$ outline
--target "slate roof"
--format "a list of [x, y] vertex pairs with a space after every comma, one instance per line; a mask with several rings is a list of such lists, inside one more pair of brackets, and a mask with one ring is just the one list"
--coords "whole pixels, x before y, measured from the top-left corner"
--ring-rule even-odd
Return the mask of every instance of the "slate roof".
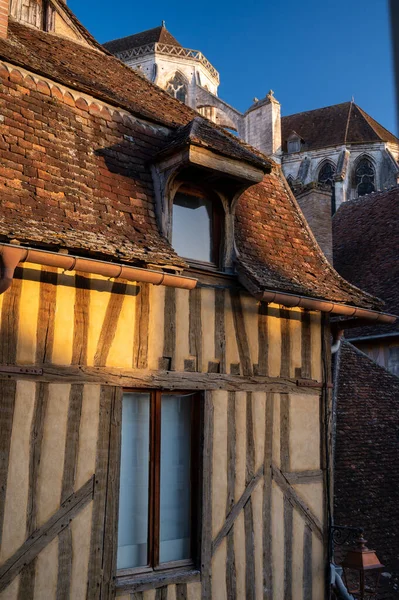
[[181, 45], [167, 29], [164, 25], [144, 31], [128, 36], [110, 41], [103, 44], [106, 49], [113, 54], [139, 47], [159, 42], [160, 43], [181, 47]]
[[338, 372], [336, 379], [336, 436], [334, 500], [334, 523], [341, 525], [364, 527], [369, 549], [374, 549], [382, 563], [387, 567], [383, 570], [392, 574], [391, 579], [381, 578], [386, 585], [381, 586], [378, 596], [382, 600], [398, 599], [399, 573], [399, 489], [398, 483], [399, 473], [398, 415], [399, 411], [399, 379], [347, 342], [342, 342], [340, 351]]
[[202, 117], [198, 116], [188, 124], [179, 128], [169, 136], [167, 144], [161, 152], [159, 156], [166, 155], [185, 146], [194, 145], [209, 149], [219, 154], [238, 160], [246, 162], [264, 170], [270, 170], [271, 162], [267, 157], [244, 145], [238, 144], [235, 138], [221, 130], [217, 129], [212, 122]]
[[[360, 198], [343, 203], [333, 218], [333, 256], [334, 266], [345, 279], [368, 292], [381, 298], [385, 301], [385, 310], [393, 314], [399, 314], [399, 186], [387, 191], [376, 192]], [[347, 331], [348, 337], [353, 337], [399, 332], [399, 324], [397, 322], [391, 325], [365, 327], [360, 330]]]
[[[30, 77], [28, 92], [17, 95], [22, 86], [21, 75], [17, 72], [5, 75], [9, 79], [0, 97], [6, 119], [2, 126], [11, 128], [23, 138], [5, 144], [0, 150], [2, 158], [6, 157], [7, 167], [0, 176], [0, 196], [2, 204], [0, 233], [3, 239], [17, 239], [25, 243], [34, 241], [47, 247], [62, 246], [85, 253], [101, 253], [113, 260], [136, 261], [160, 264], [185, 265], [157, 230], [150, 164], [170, 140], [159, 130], [143, 124], [143, 119], [166, 126], [165, 133], [190, 136], [241, 159], [260, 160], [265, 166], [269, 161], [261, 153], [214, 125], [205, 126], [202, 119], [184, 129], [198, 114], [107, 53], [57, 35], [43, 32], [10, 20], [8, 40], [0, 40], [0, 58], [15, 65], [120, 108], [140, 118], [139, 122], [114, 121], [106, 110], [88, 106], [83, 97], [75, 102], [71, 95], [66, 105], [61, 92], [50, 92], [46, 83], [36, 84]], [[257, 287], [285, 291], [372, 308], [380, 308], [381, 302], [346, 283], [326, 261], [305, 222], [279, 168], [273, 165], [273, 172], [265, 176], [264, 182], [249, 189], [240, 201], [237, 210], [236, 233], [240, 267]], [[35, 124], [40, 142], [38, 149], [32, 147], [21, 130]], [[26, 157], [21, 168], [21, 152]], [[21, 116], [21, 105], [27, 112]]]
[[286, 116], [281, 118], [283, 151], [287, 151], [287, 141], [290, 135], [294, 131], [304, 140], [302, 151], [314, 150], [326, 147], [348, 144], [371, 142], [390, 142], [399, 144], [399, 139], [387, 130], [353, 102], [346, 102], [340, 104]]

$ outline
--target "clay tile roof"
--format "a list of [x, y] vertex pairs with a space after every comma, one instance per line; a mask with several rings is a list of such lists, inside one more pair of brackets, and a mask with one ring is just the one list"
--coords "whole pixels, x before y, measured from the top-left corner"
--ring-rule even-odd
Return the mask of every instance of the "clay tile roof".
[[325, 147], [341, 145], [347, 143], [377, 142], [381, 141], [399, 144], [399, 139], [383, 127], [353, 102], [344, 103], [283, 117], [281, 121], [282, 125], [282, 136], [283, 150], [287, 150], [286, 142], [294, 129], [304, 141], [302, 150], [307, 151]]
[[250, 188], [243, 195], [238, 203], [236, 215], [236, 240], [240, 267], [258, 290], [268, 289], [324, 299], [370, 308], [380, 309], [382, 305], [380, 300], [363, 292], [341, 278], [325, 258], [310, 231], [302, 214], [299, 210], [297, 203], [283, 177], [279, 168], [275, 167], [271, 174], [265, 176], [263, 182]]
[[159, 155], [168, 154], [174, 150], [190, 144], [207, 148], [221, 155], [249, 163], [258, 167], [264, 170], [266, 168], [270, 169], [271, 163], [265, 156], [248, 149], [244, 145], [237, 143], [237, 139], [230, 135], [216, 128], [213, 123], [201, 117], [197, 116], [188, 124], [179, 128], [169, 136], [166, 146]]
[[[381, 298], [385, 301], [385, 311], [399, 315], [399, 186], [387, 191], [378, 192], [353, 200], [343, 203], [333, 218], [333, 244], [334, 266], [344, 278], [368, 292]], [[397, 321], [396, 324], [363, 328], [359, 331], [352, 330], [347, 334], [353, 337], [368, 335], [381, 335], [385, 333], [399, 332], [399, 325]]]
[[163, 25], [158, 27], [154, 28], [125, 37], [109, 41], [103, 44], [106, 49], [113, 54], [139, 47], [159, 42], [160, 43], [181, 47], [181, 45], [167, 29]]
[[[106, 52], [57, 35], [46, 33], [10, 20], [8, 38], [0, 40], [0, 57], [6, 61], [125, 110], [144, 121], [161, 124], [173, 131], [181, 128], [176, 137], [195, 139], [197, 143], [211, 145], [214, 150], [232, 155], [242, 160], [256, 161], [264, 165], [274, 165], [264, 155], [215, 125], [209, 125], [192, 109], [178, 101]], [[279, 168], [275, 166], [261, 184], [251, 187], [241, 198], [237, 209], [236, 232], [240, 266], [258, 289], [271, 288], [369, 308], [380, 308], [381, 302], [344, 281], [327, 262], [316, 243]], [[184, 265], [184, 261], [176, 255], [168, 242], [159, 233], [153, 219], [132, 213], [131, 219], [123, 223], [117, 215], [118, 207], [111, 211], [106, 222], [92, 218], [94, 229], [90, 232], [80, 214], [84, 216], [88, 209], [80, 208], [74, 217], [64, 218], [62, 223], [47, 210], [46, 202], [33, 191], [29, 203], [16, 214], [16, 210], [2, 208], [0, 232], [1, 239], [16, 239], [61, 246], [87, 253], [105, 253], [112, 260], [140, 260], [146, 263]], [[148, 152], [146, 179], [151, 181], [148, 164], [162, 148], [160, 132], [154, 135], [154, 144]], [[93, 202], [93, 214], [103, 212], [93, 197], [94, 184], [81, 192]], [[118, 155], [118, 149], [103, 148], [104, 160], [112, 165]], [[149, 212], [155, 213], [152, 192], [148, 192]], [[124, 141], [121, 148], [128, 153], [132, 151], [128, 142]], [[79, 149], [87, 159], [88, 150], [83, 144]], [[126, 178], [126, 184], [132, 185], [136, 181]]]
[[71, 39], [48, 33], [29, 27], [10, 19], [7, 39], [0, 39], [0, 57], [13, 64], [21, 66], [77, 90], [90, 94], [111, 104], [125, 109], [135, 115], [143, 117], [159, 123], [174, 126], [191, 121], [198, 114], [184, 104], [175, 100], [167, 93], [138, 73], [105, 51], [101, 51], [78, 43]]

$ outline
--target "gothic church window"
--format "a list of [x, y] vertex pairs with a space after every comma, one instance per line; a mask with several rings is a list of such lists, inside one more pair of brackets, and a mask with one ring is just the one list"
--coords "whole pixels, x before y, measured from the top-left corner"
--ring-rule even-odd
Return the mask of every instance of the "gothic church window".
[[367, 158], [362, 158], [358, 163], [355, 170], [355, 185], [357, 196], [362, 196], [371, 193], [375, 191], [375, 170], [373, 165], [371, 161]]
[[336, 169], [335, 165], [329, 162], [324, 163], [319, 172], [318, 178], [318, 182], [328, 187], [332, 190], [331, 203], [331, 210], [332, 216], [336, 212], [335, 191], [335, 179]]
[[320, 170], [318, 178], [319, 183], [321, 183], [331, 188], [335, 187], [334, 186], [334, 179], [336, 171], [335, 165], [327, 161]]
[[180, 73], [176, 72], [172, 79], [167, 83], [166, 90], [170, 95], [183, 102], [186, 102], [187, 96], [187, 85], [185, 79]]

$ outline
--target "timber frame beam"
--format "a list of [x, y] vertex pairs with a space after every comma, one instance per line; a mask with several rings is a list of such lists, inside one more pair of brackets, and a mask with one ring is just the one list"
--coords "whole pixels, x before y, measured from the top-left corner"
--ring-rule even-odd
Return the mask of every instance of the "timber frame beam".
[[227, 391], [260, 391], [280, 393], [297, 393], [315, 395], [320, 395], [322, 383], [314, 380], [304, 380], [288, 378], [245, 375], [247, 376], [216, 373], [207, 373], [191, 372], [134, 370], [108, 367], [73, 366], [63, 366], [43, 364], [31, 366], [22, 370], [10, 365], [0, 365], [0, 380], [20, 379], [46, 382], [81, 383], [89, 383], [129, 388], [152, 389], [187, 389], [209, 391], [221, 389]]

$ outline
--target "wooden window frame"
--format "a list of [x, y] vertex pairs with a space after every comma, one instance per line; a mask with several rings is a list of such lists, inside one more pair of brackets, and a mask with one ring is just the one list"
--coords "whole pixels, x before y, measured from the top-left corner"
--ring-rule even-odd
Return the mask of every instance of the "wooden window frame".
[[172, 221], [173, 219], [173, 214], [175, 198], [180, 194], [205, 199], [211, 201], [212, 205], [211, 253], [212, 255], [212, 261], [202, 261], [186, 256], [184, 257], [188, 263], [198, 267], [212, 268], [218, 270], [223, 267], [222, 262], [225, 233], [225, 209], [221, 200], [215, 193], [208, 193], [199, 187], [182, 184], [177, 190], [173, 198], [172, 205]]
[[[123, 403], [123, 395], [128, 393], [149, 394], [150, 398], [150, 442], [149, 447], [150, 459], [148, 505], [148, 564], [144, 566], [125, 569], [118, 569], [116, 573], [117, 578], [121, 580], [126, 577], [163, 574], [185, 571], [199, 570], [201, 551], [200, 552], [201, 509], [200, 482], [202, 478], [201, 449], [201, 435], [203, 419], [203, 400], [201, 392], [194, 390], [159, 390], [123, 389], [122, 398]], [[161, 397], [167, 395], [185, 395], [194, 394], [191, 418], [191, 466], [190, 470], [191, 500], [191, 558], [163, 563], [159, 563], [160, 535], [160, 488], [161, 466]]]

